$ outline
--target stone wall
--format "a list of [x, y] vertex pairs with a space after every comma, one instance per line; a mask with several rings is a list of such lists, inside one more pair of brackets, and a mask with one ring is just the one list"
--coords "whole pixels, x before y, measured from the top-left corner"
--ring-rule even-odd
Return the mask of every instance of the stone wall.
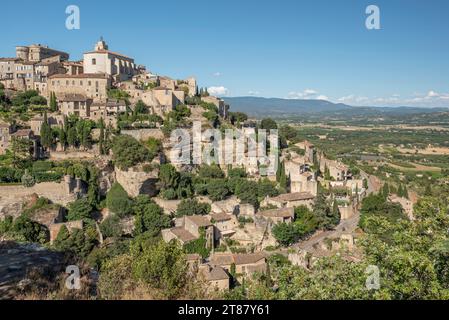
[[158, 174], [157, 170], [147, 173], [143, 171], [138, 168], [131, 168], [127, 171], [123, 171], [118, 168], [115, 169], [116, 175], [116, 180], [125, 190], [129, 196], [134, 197], [143, 194], [151, 196], [155, 196], [157, 192], [156, 184], [158, 180]]
[[24, 202], [35, 194], [40, 197], [44, 197], [55, 203], [65, 206], [69, 203], [74, 201], [77, 199], [77, 195], [72, 193], [67, 193], [67, 185], [64, 183], [47, 182], [45, 183], [41, 183], [29, 188], [22, 186], [0, 186], [0, 220], [5, 216], [10, 215], [14, 217], [18, 216], [22, 211]]
[[149, 139], [150, 137], [162, 140], [165, 138], [164, 135], [160, 129], [142, 129], [138, 130], [122, 130], [121, 133], [122, 134], [131, 136], [137, 140], [141, 141], [145, 141]]

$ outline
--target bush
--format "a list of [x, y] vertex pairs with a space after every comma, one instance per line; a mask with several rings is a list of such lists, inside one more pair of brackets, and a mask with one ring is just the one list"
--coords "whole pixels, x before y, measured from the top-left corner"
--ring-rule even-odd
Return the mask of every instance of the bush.
[[89, 202], [87, 198], [83, 198], [77, 200], [69, 205], [68, 209], [69, 209], [68, 215], [67, 216], [67, 220], [70, 221], [75, 221], [87, 219], [90, 219], [93, 208]]
[[47, 242], [49, 237], [49, 233], [48, 229], [44, 226], [38, 223], [33, 221], [25, 215], [22, 215], [16, 219], [12, 227], [12, 230], [19, 241], [25, 241], [30, 242], [43, 243]]
[[142, 253], [133, 264], [133, 274], [136, 279], [142, 281], [152, 287], [160, 290], [168, 298], [175, 297], [186, 284], [187, 268], [185, 257], [182, 250], [176, 242], [172, 242], [168, 244], [161, 240], [157, 245], [154, 245], [144, 249]]
[[107, 194], [106, 199], [106, 205], [108, 209], [112, 212], [116, 214], [121, 218], [128, 215], [132, 212], [132, 202], [127, 193], [119, 183], [114, 183], [113, 185]]
[[207, 192], [209, 196], [212, 201], [219, 201], [223, 200], [228, 196], [229, 192], [229, 190], [226, 183], [226, 180], [222, 179], [215, 179], [210, 181], [207, 185]]
[[122, 234], [122, 230], [120, 218], [116, 215], [111, 215], [102, 222], [100, 226], [100, 229], [104, 238], [119, 238]]
[[150, 197], [144, 196], [139, 196], [136, 200], [134, 204], [133, 210], [136, 216], [135, 223], [135, 235], [146, 233], [153, 237], [158, 236], [162, 229], [169, 228], [171, 225], [171, 220], [169, 216], [165, 215], [163, 209], [149, 198]]
[[177, 208], [176, 215], [178, 217], [196, 215], [206, 215], [210, 212], [211, 208], [210, 204], [205, 203], [201, 203], [196, 199], [186, 199], [181, 201]]
[[289, 246], [295, 243], [299, 240], [301, 235], [298, 229], [296, 228], [294, 224], [290, 223], [280, 223], [276, 225], [272, 228], [272, 233], [276, 240], [283, 246]]
[[112, 152], [113, 150], [113, 159], [116, 166], [123, 170], [128, 170], [129, 168], [141, 163], [143, 163], [152, 160], [151, 155], [149, 150], [135, 139], [132, 137], [125, 135], [119, 135], [114, 138], [113, 143]]

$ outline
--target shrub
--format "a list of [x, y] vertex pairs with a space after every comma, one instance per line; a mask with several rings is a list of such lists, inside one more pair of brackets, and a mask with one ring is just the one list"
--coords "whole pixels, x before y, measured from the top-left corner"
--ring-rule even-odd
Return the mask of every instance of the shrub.
[[113, 159], [116, 166], [123, 170], [128, 170], [129, 168], [141, 163], [151, 160], [151, 155], [149, 150], [135, 139], [132, 137], [125, 135], [119, 135], [114, 138], [113, 143], [112, 152], [113, 150]]
[[120, 218], [130, 214], [132, 211], [132, 202], [127, 193], [119, 183], [114, 183], [113, 185], [107, 194], [106, 199], [106, 205], [109, 210], [114, 213], [118, 215]]

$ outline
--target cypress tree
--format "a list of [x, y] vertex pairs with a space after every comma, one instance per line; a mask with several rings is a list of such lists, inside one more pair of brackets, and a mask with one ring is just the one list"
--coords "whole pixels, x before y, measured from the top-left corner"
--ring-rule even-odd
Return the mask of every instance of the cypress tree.
[[52, 144], [52, 134], [50, 125], [48, 123], [47, 113], [45, 110], [44, 115], [44, 119], [41, 128], [40, 132], [41, 142], [42, 146], [43, 146], [46, 148], [50, 148]]

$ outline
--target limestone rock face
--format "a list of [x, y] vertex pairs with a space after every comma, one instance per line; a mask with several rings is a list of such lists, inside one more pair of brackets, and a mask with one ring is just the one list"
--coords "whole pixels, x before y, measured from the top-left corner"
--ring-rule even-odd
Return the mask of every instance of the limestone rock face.
[[121, 170], [118, 168], [115, 169], [116, 177], [116, 181], [124, 188], [128, 195], [132, 197], [136, 197], [139, 195], [148, 195], [152, 197], [157, 194], [157, 189], [156, 184], [158, 180], [158, 170], [154, 170], [148, 173], [143, 171], [141, 167], [134, 167], [126, 171]]

